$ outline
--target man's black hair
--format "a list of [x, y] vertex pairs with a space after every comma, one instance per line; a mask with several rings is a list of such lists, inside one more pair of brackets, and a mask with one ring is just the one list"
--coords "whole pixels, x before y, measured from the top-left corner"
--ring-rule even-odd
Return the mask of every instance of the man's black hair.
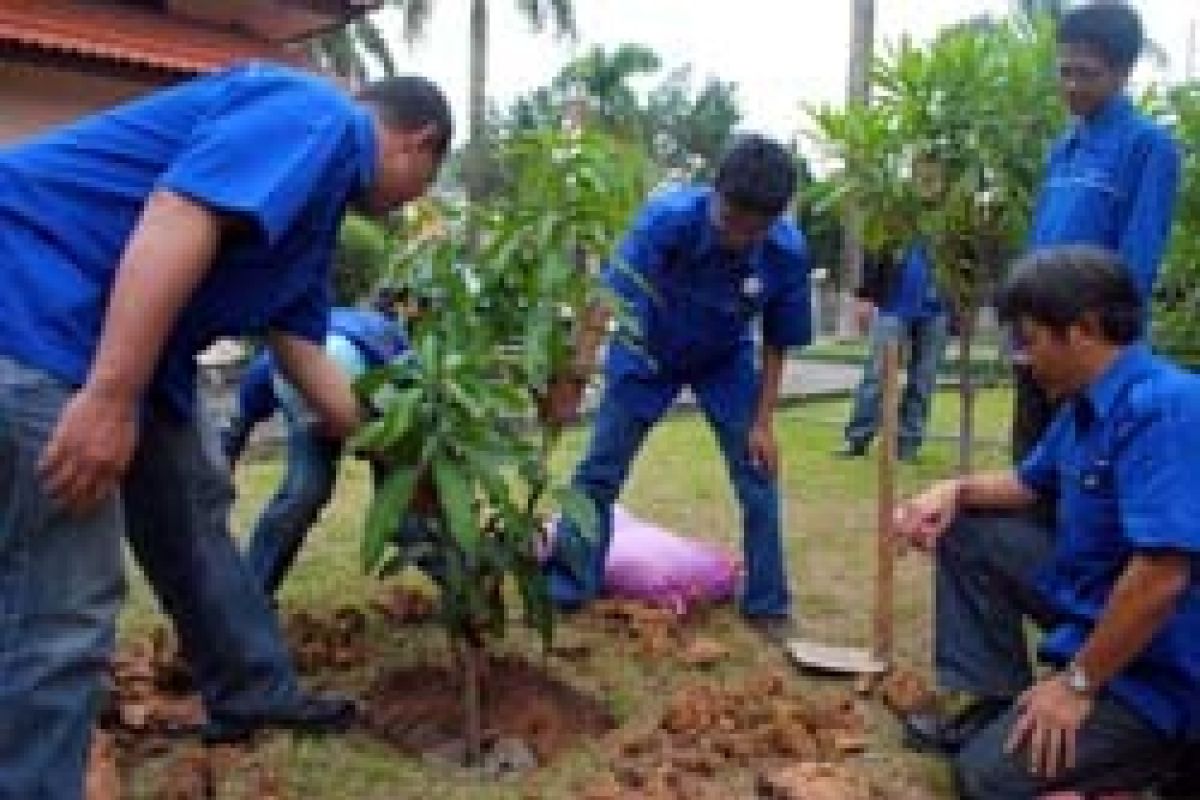
[[1143, 27], [1139, 16], [1133, 8], [1121, 2], [1098, 2], [1066, 11], [1059, 23], [1057, 33], [1057, 44], [1076, 44], [1090, 47], [1108, 64], [1127, 76], [1131, 72], [1144, 46]]
[[453, 118], [449, 103], [437, 85], [422, 76], [405, 75], [385, 78], [371, 82], [358, 92], [358, 98], [376, 109], [385, 123], [406, 130], [416, 130], [431, 124], [436, 128], [435, 152], [439, 160], [444, 159], [453, 135]]
[[1039, 249], [1017, 261], [1000, 290], [997, 300], [997, 310], [1002, 321], [1014, 323], [1021, 319], [1027, 319], [1061, 334], [1088, 315], [1094, 315], [1104, 339], [1113, 344], [1125, 345], [1136, 341], [1143, 332], [1145, 308], [1132, 277], [1115, 253], [1098, 247], [1082, 245], [1069, 245]]
[[773, 219], [783, 213], [795, 190], [797, 181], [795, 164], [792, 155], [781, 144], [759, 134], [747, 134], [736, 137], [718, 165], [714, 187], [722, 198], [735, 207]]

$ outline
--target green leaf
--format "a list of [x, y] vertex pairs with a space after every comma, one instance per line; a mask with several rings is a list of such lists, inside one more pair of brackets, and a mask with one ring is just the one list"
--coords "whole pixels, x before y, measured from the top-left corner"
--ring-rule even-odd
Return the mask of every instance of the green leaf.
[[406, 513], [412, 498], [416, 480], [417, 470], [410, 467], [400, 467], [390, 474], [376, 491], [368, 511], [361, 551], [361, 560], [364, 571], [371, 575], [380, 564], [394, 538], [402, 517]]
[[560, 513], [577, 527], [581, 536], [589, 540], [596, 536], [598, 529], [598, 518], [594, 502], [587, 495], [570, 485], [560, 485], [553, 490], [553, 496], [560, 509]]
[[444, 457], [438, 456], [433, 459], [433, 473], [441, 504], [451, 533], [466, 556], [470, 558], [478, 548], [479, 537], [478, 520], [475, 511], [475, 500], [471, 482], [459, 465]]

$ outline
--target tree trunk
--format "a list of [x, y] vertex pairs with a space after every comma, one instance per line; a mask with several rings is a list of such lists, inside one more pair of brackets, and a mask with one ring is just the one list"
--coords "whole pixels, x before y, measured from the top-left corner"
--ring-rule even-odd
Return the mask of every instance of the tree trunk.
[[483, 673], [483, 661], [487, 657], [482, 647], [468, 638], [460, 640], [459, 652], [464, 683], [463, 690], [463, 698], [465, 753], [465, 762], [467, 767], [475, 767], [482, 763], [483, 753], [482, 677]]
[[[870, 66], [872, 58], [875, 12], [875, 0], [854, 0], [852, 8], [850, 57], [847, 75], [847, 105], [868, 104], [870, 97]], [[863, 248], [858, 233], [855, 215], [851, 214], [849, 222], [843, 229], [842, 252], [842, 268], [839, 283], [839, 305], [838, 326], [839, 334], [846, 336], [854, 335], [856, 329], [852, 311], [853, 306], [852, 297], [861, 279]]]
[[487, 33], [487, 0], [472, 0], [470, 19], [469, 136], [467, 157], [466, 184], [468, 199], [473, 202], [479, 200], [481, 189], [482, 162], [485, 154], [486, 124], [486, 67], [488, 38]]
[[974, 436], [974, 411], [976, 395], [976, 385], [972, 373], [971, 354], [978, 313], [975, 307], [961, 309], [959, 313], [959, 386], [960, 408], [959, 445], [959, 473], [964, 476], [971, 471]]

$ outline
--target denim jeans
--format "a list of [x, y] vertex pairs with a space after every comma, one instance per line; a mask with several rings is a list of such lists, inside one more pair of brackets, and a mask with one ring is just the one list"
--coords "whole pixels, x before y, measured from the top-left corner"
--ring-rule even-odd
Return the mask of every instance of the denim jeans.
[[339, 442], [316, 436], [305, 422], [286, 415], [288, 435], [286, 471], [282, 483], [263, 511], [251, 533], [247, 556], [253, 574], [268, 594], [274, 594], [293, 564], [309, 528], [315, 523], [322, 508], [329, 502], [335, 487], [337, 471], [342, 448]]
[[288, 704], [298, 691], [294, 670], [268, 603], [239, 557], [225, 523], [233, 491], [214, 437], [200, 424], [171, 422], [150, 409], [145, 417], [134, 459], [119, 493], [84, 516], [68, 514], [49, 498], [35, 466], [73, 388], [42, 372], [0, 356], [0, 800], [75, 800], [82, 796], [87, 743], [113, 646], [116, 616], [124, 594], [121, 536], [124, 532], [166, 611], [171, 615], [210, 714], [256, 713]]
[[[1050, 555], [1053, 532], [1025, 515], [967, 514], [959, 517], [939, 543], [935, 572], [935, 667], [940, 687], [996, 698], [1015, 698], [1034, 681], [1025, 626], [1026, 618], [1043, 627], [1053, 624], [1057, 615], [1032, 586], [1034, 573]], [[1092, 712], [1077, 736], [1076, 767], [1051, 781], [1035, 777], [1028, 771], [1028, 752], [1006, 753], [1004, 744], [1018, 713], [1014, 707], [979, 732], [957, 755], [955, 769], [962, 796], [974, 800], [1019, 800], [1057, 789], [1089, 791], [1145, 788], [1172, 766], [1179, 746], [1157, 732], [1146, 720], [1103, 691], [1097, 696]]]
[[858, 445], [865, 445], [873, 439], [879, 427], [882, 395], [882, 375], [885, 346], [893, 341], [908, 345], [909, 352], [906, 380], [900, 400], [898, 442], [900, 449], [915, 452], [921, 445], [924, 439], [937, 377], [947, 340], [948, 316], [943, 314], [916, 320], [905, 320], [893, 314], [878, 313], [872, 322], [870, 334], [870, 350], [860, 383], [856, 390], [852, 412], [844, 433], [846, 441]]
[[[607, 389], [595, 415], [588, 451], [575, 473], [573, 484], [594, 502], [599, 520], [595, 539], [585, 539], [575, 525], [564, 518], [556, 530], [554, 548], [544, 568], [553, 601], [562, 608], [574, 609], [599, 595], [603, 591], [605, 562], [612, 531], [612, 508], [626, 479], [631, 464], [657, 417], [648, 417], [615, 399], [612, 391]], [[742, 513], [746, 581], [741, 603], [742, 612], [749, 617], [786, 615], [789, 611], [790, 599], [782, 547], [780, 499], [776, 479], [752, 463], [748, 448], [748, 435], [753, 413], [755, 386], [738, 402], [718, 402], [699, 390], [697, 395], [708, 422], [717, 437]]]

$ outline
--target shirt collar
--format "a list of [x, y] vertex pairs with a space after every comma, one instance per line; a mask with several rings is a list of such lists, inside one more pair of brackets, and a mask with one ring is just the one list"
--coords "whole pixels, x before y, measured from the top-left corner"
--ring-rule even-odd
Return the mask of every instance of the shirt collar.
[[1152, 356], [1148, 345], [1143, 342], [1136, 342], [1125, 347], [1102, 374], [1089, 385], [1080, 396], [1080, 401], [1086, 405], [1094, 418], [1103, 418], [1109, 414], [1121, 393], [1151, 362]]
[[774, 223], [764, 239], [745, 251], [737, 254], [731, 254], [721, 248], [718, 231], [714, 221], [715, 213], [714, 205], [717, 201], [715, 188], [709, 187], [702, 196], [702, 201], [696, 206], [702, 216], [700, 239], [700, 248], [702, 252], [713, 253], [738, 264], [740, 268], [745, 269], [758, 262], [766, 241], [776, 235]]
[[358, 157], [357, 174], [359, 192], [366, 191], [374, 182], [376, 175], [378, 156], [377, 134], [375, 127], [375, 119], [372, 113], [361, 105], [356, 105], [354, 111], [354, 130], [356, 149]]
[[1081, 140], [1101, 136], [1116, 125], [1129, 118], [1135, 112], [1131, 101], [1126, 95], [1119, 93], [1108, 99], [1090, 118], [1080, 118], [1076, 120], [1072, 133], [1073, 138]]

